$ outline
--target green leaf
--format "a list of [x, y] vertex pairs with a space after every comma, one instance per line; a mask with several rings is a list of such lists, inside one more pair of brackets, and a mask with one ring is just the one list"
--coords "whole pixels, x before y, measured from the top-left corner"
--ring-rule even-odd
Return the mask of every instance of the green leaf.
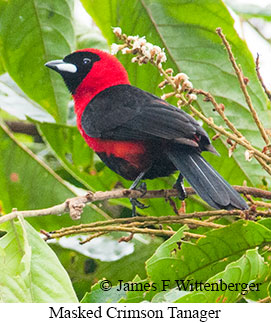
[[185, 226], [183, 226], [171, 237], [162, 244], [159, 247], [150, 259], [147, 260], [146, 264], [146, 268], [148, 275], [152, 281], [157, 282], [159, 281], [159, 285], [162, 280], [172, 279], [170, 272], [174, 272], [179, 265], [180, 260], [177, 256], [178, 254], [178, 250], [180, 247], [178, 244], [181, 240], [183, 236], [183, 232], [188, 228]]
[[258, 301], [267, 297], [270, 297], [271, 286], [270, 267], [270, 263], [269, 265], [269, 275], [268, 279], [259, 286], [259, 289], [255, 289], [255, 290], [248, 293], [245, 297], [246, 300]]
[[[196, 243], [186, 242], [182, 242], [181, 249], [177, 248], [176, 242], [174, 246], [166, 246], [166, 250], [159, 257], [155, 255], [148, 260], [146, 264], [146, 268], [148, 275], [152, 281], [159, 282], [164, 279], [169, 279], [172, 285], [175, 279], [188, 279], [201, 281], [205, 281], [217, 273], [223, 270], [231, 262], [236, 260], [244, 254], [248, 249], [258, 247], [267, 242], [271, 241], [271, 231], [262, 225], [249, 221], [240, 220], [223, 228], [210, 231], [206, 233], [206, 238], [200, 238]], [[163, 244], [159, 248], [163, 250]], [[170, 239], [174, 239], [175, 235]], [[172, 252], [174, 248], [175, 252]]]
[[[42, 162], [30, 151], [25, 147], [18, 143], [3, 125], [0, 129], [1, 152], [0, 157], [0, 204], [4, 213], [9, 213], [14, 207], [19, 210], [36, 209], [44, 208], [53, 206], [63, 202], [67, 199], [76, 195], [75, 190], [69, 186], [47, 166]], [[69, 215], [65, 215], [58, 217], [52, 215], [44, 217], [29, 218], [28, 221], [38, 229], [42, 229], [50, 231], [66, 226], [74, 225], [75, 223], [90, 222], [104, 219], [103, 214], [97, 206], [91, 204], [85, 208], [81, 220], [75, 222], [70, 219]]]
[[45, 62], [57, 58], [61, 58], [71, 52], [75, 47], [75, 39], [72, 22], [73, 10], [73, 1], [61, 0], [57, 1], [49, 0], [45, 2], [41, 0], [11, 0], [7, 2], [5, 0], [1, 0], [1, 14], [0, 45], [1, 59], [5, 69], [20, 87], [28, 96], [39, 104], [54, 117], [56, 121], [65, 121], [67, 114], [67, 107], [69, 96], [62, 79], [53, 75], [49, 69], [44, 67]]
[[174, 252], [177, 252], [176, 247], [178, 250], [178, 244], [176, 243], [180, 242], [183, 237], [184, 233], [184, 231], [188, 229], [188, 228], [185, 224], [183, 227], [178, 230], [178, 232], [168, 239], [161, 245], [157, 249], [153, 256], [147, 261], [147, 266], [149, 266], [161, 260], [169, 259], [171, 260], [175, 258], [173, 256]]
[[266, 227], [271, 230], [271, 218], [265, 218], [260, 220], [259, 219], [258, 223], [265, 226]]
[[[231, 45], [238, 64], [241, 64], [244, 74], [249, 79], [248, 90], [259, 115], [266, 128], [271, 122], [271, 114], [267, 107], [265, 96], [256, 76], [253, 58], [247, 47], [246, 43], [239, 38], [234, 28], [234, 21], [222, 1], [216, 0], [201, 1], [197, 0], [186, 1], [182, 0], [141, 0], [116, 1], [80, 0], [83, 4], [103, 33], [109, 43], [117, 41], [112, 33], [112, 26], [120, 26], [126, 35], [136, 35], [145, 36], [148, 41], [165, 49], [168, 59], [166, 67], [172, 67], [176, 73], [181, 71], [189, 75], [194, 87], [209, 91], [215, 96], [217, 101], [225, 105], [225, 113], [240, 131], [251, 141], [253, 145], [261, 150], [264, 144], [256, 125], [253, 121], [236, 77], [233, 71], [225, 50], [215, 31], [217, 27], [221, 27]], [[244, 149], [238, 148], [231, 159], [216, 158], [216, 168], [226, 179], [231, 179], [231, 183], [235, 184], [240, 179], [245, 177], [255, 185], [261, 185], [263, 177], [269, 177], [256, 161], [247, 162], [244, 157]], [[120, 55], [119, 58], [127, 70], [132, 84], [150, 92], [161, 95], [161, 90], [156, 87], [162, 80], [157, 70], [149, 64], [141, 66], [131, 63], [131, 55]], [[213, 112], [211, 104], [200, 99], [197, 101], [206, 116], [212, 117], [218, 125], [224, 125], [217, 113]], [[238, 175], [234, 178], [230, 176], [229, 170], [238, 169]], [[215, 157], [209, 155], [208, 159], [213, 161]], [[222, 156], [225, 156], [225, 148]], [[132, 17], [130, 11], [134, 12]], [[227, 144], [223, 141], [224, 146]]]
[[0, 262], [0, 301], [5, 302], [78, 302], [70, 280], [66, 272], [53, 252], [41, 238], [37, 232], [26, 222], [22, 219], [9, 226], [8, 233], [0, 239], [0, 251], [1, 255]]
[[[257, 250], [248, 250], [238, 261], [230, 263], [223, 272], [221, 272], [210, 278], [205, 284], [206, 288], [210, 290], [198, 291], [194, 291], [178, 299], [176, 302], [189, 303], [196, 303], [235, 302], [247, 293], [246, 288], [250, 285], [254, 289], [260, 289], [260, 283], [263, 282], [268, 272], [268, 265], [265, 263], [263, 258], [258, 254]], [[220, 290], [216, 290], [216, 284], [218, 284]], [[254, 283], [259, 283], [258, 288]], [[228, 289], [224, 287], [228, 285]], [[238, 284], [238, 289], [235, 285]], [[221, 279], [221, 283], [218, 283]], [[193, 281], [189, 283], [194, 283]], [[224, 285], [222, 285], [223, 281]]]
[[93, 163], [93, 150], [90, 149], [87, 144], [82, 137], [76, 127], [57, 124], [49, 123], [36, 123], [40, 132], [41, 132], [43, 138], [55, 153], [58, 158], [61, 162], [64, 168], [74, 176], [78, 180], [88, 188], [94, 191], [94, 188], [91, 184], [95, 178], [93, 179], [94, 176], [91, 176], [91, 167]]
[[240, 3], [231, 0], [227, 0], [226, 3], [229, 7], [233, 9], [238, 15], [245, 19], [256, 18], [261, 18], [267, 21], [271, 21], [271, 4], [264, 6], [260, 4], [262, 3], [258, 3], [261, 5], [256, 4]]
[[[132, 281], [132, 283], [136, 283], [136, 284], [134, 290], [130, 290], [125, 292], [122, 299], [119, 300], [120, 303], [138, 303], [143, 301], [146, 300], [146, 290], [149, 290], [145, 288], [144, 289], [145, 284], [149, 284], [148, 286], [150, 286], [150, 284], [148, 280], [148, 279], [143, 280], [138, 276], [140, 275], [136, 275]], [[138, 286], [142, 286], [142, 290], [140, 287]], [[130, 287], [131, 285], [129, 281]]]

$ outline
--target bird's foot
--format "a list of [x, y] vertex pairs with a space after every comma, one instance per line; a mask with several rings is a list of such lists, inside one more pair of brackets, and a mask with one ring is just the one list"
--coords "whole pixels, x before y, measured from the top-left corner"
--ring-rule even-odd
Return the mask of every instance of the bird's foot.
[[[136, 207], [138, 207], [140, 209], [144, 209], [149, 207], [149, 206], [142, 203], [143, 202], [138, 201], [138, 199], [134, 198], [130, 198], [130, 201], [132, 205], [132, 215], [133, 217], [136, 216]], [[139, 185], [138, 189], [136, 186], [132, 188], [129, 189], [131, 189], [139, 191], [143, 194], [140, 196], [142, 197], [146, 194], [147, 190], [147, 186], [145, 182], [143, 182]]]

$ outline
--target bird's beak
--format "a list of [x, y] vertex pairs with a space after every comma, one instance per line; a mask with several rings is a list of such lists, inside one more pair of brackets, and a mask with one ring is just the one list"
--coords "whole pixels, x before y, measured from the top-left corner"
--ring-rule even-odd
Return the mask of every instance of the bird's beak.
[[77, 72], [77, 68], [76, 65], [69, 63], [67, 63], [62, 60], [52, 60], [54, 61], [50, 61], [46, 63], [45, 62], [45, 66], [50, 68], [54, 70], [59, 73], [64, 72], [72, 73], [76, 73]]

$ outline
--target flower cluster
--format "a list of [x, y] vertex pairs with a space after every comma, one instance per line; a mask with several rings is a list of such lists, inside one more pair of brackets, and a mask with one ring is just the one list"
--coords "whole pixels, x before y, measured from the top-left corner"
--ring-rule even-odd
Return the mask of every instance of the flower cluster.
[[193, 89], [193, 84], [189, 81], [189, 77], [184, 73], [178, 73], [177, 75], [173, 76], [173, 71], [172, 69], [168, 69], [164, 72], [168, 75], [168, 78], [167, 78], [158, 85], [162, 89], [171, 82], [171, 85], [174, 85], [175, 91], [175, 92], [168, 93], [164, 94], [161, 98], [165, 100], [171, 96], [175, 96], [179, 99], [177, 103], [179, 107], [180, 106], [187, 104], [183, 99], [183, 93], [187, 91], [186, 98], [188, 99], [188, 103], [192, 103], [191, 102], [197, 99], [197, 95], [189, 92]]
[[113, 55], [117, 54], [120, 49], [123, 54], [130, 53], [137, 56], [132, 58], [132, 62], [140, 65], [145, 64], [151, 61], [161, 68], [162, 66], [161, 64], [167, 60], [166, 55], [163, 49], [146, 41], [145, 37], [133, 36], [128, 36], [122, 33], [121, 27], [117, 27], [113, 29], [113, 33], [121, 40], [122, 40], [126, 43], [121, 45], [113, 43], [111, 47], [111, 52]]
[[179, 73], [173, 77], [173, 69], [168, 69], [165, 71], [163, 70], [162, 63], [166, 62], [167, 58], [163, 48], [162, 50], [159, 46], [148, 43], [145, 37], [133, 36], [128, 36], [122, 32], [121, 27], [114, 27], [113, 32], [117, 38], [124, 42], [124, 44], [119, 44], [113, 43], [111, 47], [111, 52], [113, 55], [118, 53], [120, 51], [124, 54], [131, 54], [135, 55], [131, 61], [140, 65], [150, 62], [154, 65], [157, 66], [161, 74], [165, 76], [165, 80], [158, 85], [161, 89], [170, 83], [174, 88], [174, 92], [164, 94], [161, 98], [165, 100], [172, 96], [176, 96], [178, 99], [178, 106], [182, 106], [188, 104], [197, 99], [196, 95], [192, 93], [193, 85], [189, 80], [189, 77], [184, 73]]

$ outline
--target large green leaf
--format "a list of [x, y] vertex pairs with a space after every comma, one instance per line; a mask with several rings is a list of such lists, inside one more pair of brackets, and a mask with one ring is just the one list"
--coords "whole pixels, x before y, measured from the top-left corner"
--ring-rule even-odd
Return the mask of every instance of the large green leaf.
[[72, 22], [73, 12], [73, 1], [63, 0], [56, 1], [52, 0], [47, 1], [37, 0], [11, 0], [7, 2], [2, 0], [0, 4], [2, 9], [0, 15], [1, 22], [0, 27], [0, 45], [1, 59], [5, 69], [28, 96], [38, 103], [54, 117], [58, 121], [65, 121], [67, 113], [68, 93], [60, 77], [51, 77], [51, 71], [44, 67], [44, 63], [49, 60], [63, 57], [72, 51], [75, 46], [75, 39]]
[[[268, 274], [268, 265], [256, 250], [248, 250], [238, 261], [230, 263], [225, 269], [224, 271], [217, 274], [211, 278], [206, 282], [207, 290], [200, 291], [200, 290], [192, 292], [178, 299], [176, 302], [189, 303], [213, 303], [218, 302], [222, 303], [227, 302], [235, 302], [243, 296], [247, 294], [246, 288], [251, 284], [251, 288], [255, 290], [261, 289], [261, 284], [265, 279]], [[218, 284], [220, 290], [216, 290], [216, 283]], [[196, 283], [192, 281], [189, 283], [193, 284]], [[238, 284], [238, 288], [236, 288], [236, 284]], [[213, 286], [214, 290], [209, 286]]]
[[[66, 199], [76, 195], [75, 190], [69, 186], [47, 166], [39, 160], [27, 149], [16, 141], [3, 125], [0, 129], [1, 152], [0, 157], [0, 203], [3, 213], [8, 213], [14, 208], [21, 210], [45, 208], [61, 203]], [[58, 217], [52, 215], [44, 217], [29, 218], [29, 221], [38, 229], [52, 230], [66, 226], [76, 224], [70, 219], [69, 215]], [[92, 205], [85, 207], [81, 220], [75, 222], [90, 222], [104, 219], [97, 206]]]
[[[195, 243], [191, 243], [183, 242], [179, 249], [176, 243], [174, 248], [172, 245], [167, 246], [166, 243], [160, 246], [160, 250], [166, 249], [160, 257], [155, 254], [147, 261], [146, 266], [147, 272], [151, 280], [158, 282], [164, 279], [169, 279], [173, 285], [175, 279], [188, 279], [201, 281], [205, 281], [217, 273], [225, 269], [226, 265], [242, 256], [248, 250], [260, 246], [264, 243], [271, 241], [271, 231], [262, 225], [249, 221], [240, 220], [224, 228], [213, 230], [206, 233], [206, 238], [201, 238]], [[174, 253], [171, 252], [175, 249]]]
[[[150, 273], [150, 267], [154, 265], [155, 267], [155, 271], [155, 275], [163, 275], [164, 271], [164, 270], [167, 266], [166, 264], [172, 266], [175, 262], [179, 263], [179, 259], [175, 256], [177, 255], [177, 250], [180, 248], [177, 243], [180, 242], [183, 237], [183, 233], [187, 228], [188, 227], [184, 226], [183, 227], [179, 229], [177, 233], [167, 240], [161, 245], [157, 249], [153, 256], [147, 261], [146, 266]], [[161, 264], [159, 265], [164, 264], [162, 266], [155, 266], [156, 263]]]
[[56, 256], [39, 235], [30, 225], [22, 219], [21, 220], [9, 225], [9, 229], [6, 235], [0, 239], [0, 298], [1, 302], [78, 302], [70, 280], [66, 272]]
[[[266, 127], [271, 123], [271, 117], [266, 105], [266, 99], [255, 74], [253, 58], [247, 47], [246, 43], [239, 38], [233, 26], [234, 22], [224, 4], [219, 0], [210, 0], [206, 1], [196, 0], [189, 1], [181, 0], [140, 0], [116, 1], [80, 0], [91, 15], [110, 43], [117, 40], [112, 35], [112, 26], [120, 26], [127, 35], [135, 35], [146, 36], [147, 40], [164, 48], [168, 57], [167, 67], [173, 67], [176, 72], [181, 71], [188, 74], [195, 87], [209, 91], [216, 97], [217, 101], [225, 104], [226, 108], [225, 113], [252, 143], [261, 149], [264, 143], [249, 112], [240, 88], [220, 39], [215, 32], [216, 27], [221, 27], [231, 45], [238, 62], [242, 66], [244, 73], [249, 79], [248, 89], [258, 113]], [[239, 177], [246, 177], [254, 184], [261, 184], [263, 176], [267, 175], [255, 160], [247, 162], [244, 156], [244, 150], [238, 148], [233, 157], [227, 160], [227, 167], [225, 167], [223, 159], [217, 160], [216, 169], [227, 179], [229, 174], [228, 169], [239, 169]], [[161, 78], [153, 66], [148, 65], [140, 66], [131, 63], [131, 56], [127, 55], [118, 56], [127, 69], [132, 84], [159, 95], [161, 91], [156, 87]], [[213, 117], [217, 124], [224, 124], [219, 116], [213, 111], [211, 104], [199, 99], [200, 107], [206, 116]], [[236, 183], [236, 179], [232, 183]]]

